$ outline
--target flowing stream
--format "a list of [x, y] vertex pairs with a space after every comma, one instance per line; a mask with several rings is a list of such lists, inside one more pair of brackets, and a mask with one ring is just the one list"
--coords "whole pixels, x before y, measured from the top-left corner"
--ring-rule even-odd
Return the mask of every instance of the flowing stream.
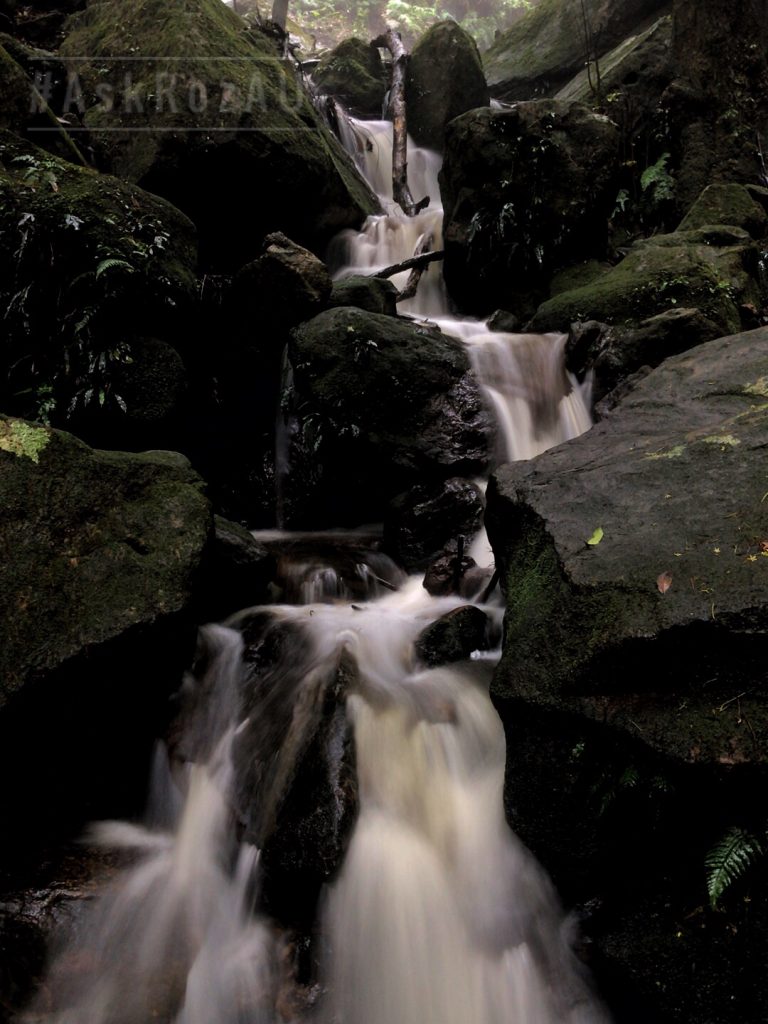
[[[503, 729], [486, 691], [496, 654], [485, 652], [452, 667], [426, 668], [416, 655], [415, 641], [427, 625], [466, 602], [458, 597], [432, 598], [416, 578], [404, 580], [384, 558], [360, 556], [354, 598], [331, 566], [308, 558], [294, 588], [298, 603], [243, 611], [226, 623], [201, 629], [199, 657], [182, 686], [182, 713], [167, 746], [159, 746], [145, 825], [106, 823], [96, 826], [90, 840], [125, 852], [130, 862], [55, 952], [43, 994], [24, 1019], [69, 1024], [270, 1024], [295, 1020], [331, 1024], [598, 1024], [605, 1019], [571, 950], [569, 925], [542, 870], [505, 824], [502, 800], [505, 754]], [[335, 692], [342, 725], [329, 760], [317, 769], [335, 794], [343, 791], [338, 781], [351, 764], [357, 781], [357, 815], [341, 871], [323, 891], [314, 928], [315, 976], [297, 983], [289, 933], [261, 911], [262, 838], [274, 834], [279, 812], [313, 736], [322, 725]], [[430, 318], [465, 343], [500, 423], [504, 458], [527, 458], [588, 428], [586, 397], [563, 369], [563, 336], [499, 335], [478, 322], [452, 318], [439, 270], [432, 267], [406, 309], [410, 315]], [[336, 258], [346, 273], [385, 266], [409, 257], [424, 233], [441, 245], [437, 155], [411, 149], [411, 186], [415, 196], [430, 195], [431, 205], [415, 219], [402, 216], [391, 202], [391, 127], [383, 122], [344, 122], [345, 143], [388, 211], [337, 241]], [[258, 808], [247, 828], [242, 815], [243, 772], [251, 775]], [[491, 643], [498, 639], [501, 608], [486, 605]]]

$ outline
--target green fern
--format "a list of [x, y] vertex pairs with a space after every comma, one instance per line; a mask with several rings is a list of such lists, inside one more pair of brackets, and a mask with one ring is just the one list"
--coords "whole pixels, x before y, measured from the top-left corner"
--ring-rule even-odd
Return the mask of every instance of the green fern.
[[728, 830], [706, 855], [705, 862], [707, 873], [707, 887], [711, 908], [716, 909], [719, 900], [725, 891], [745, 873], [764, 852], [762, 844], [757, 837], [741, 828], [735, 827]]
[[109, 258], [101, 261], [96, 268], [95, 277], [97, 279], [104, 273], [112, 269], [121, 268], [132, 274], [136, 270], [130, 263], [125, 260], [113, 258]]

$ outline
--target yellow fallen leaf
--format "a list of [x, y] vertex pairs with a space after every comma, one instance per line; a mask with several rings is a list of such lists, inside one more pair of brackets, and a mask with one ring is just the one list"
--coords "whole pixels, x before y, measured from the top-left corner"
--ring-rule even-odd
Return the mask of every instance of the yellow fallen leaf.
[[587, 545], [591, 546], [595, 546], [600, 543], [604, 536], [604, 532], [602, 527], [597, 527], [591, 537], [586, 541]]

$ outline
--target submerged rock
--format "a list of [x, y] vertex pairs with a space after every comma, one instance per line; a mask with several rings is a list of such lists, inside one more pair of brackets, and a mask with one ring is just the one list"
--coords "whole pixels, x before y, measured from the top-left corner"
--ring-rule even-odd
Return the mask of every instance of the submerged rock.
[[[72, 19], [61, 52], [79, 81], [85, 97], [84, 124], [93, 131], [101, 167], [172, 201], [194, 221], [200, 233], [206, 264], [235, 269], [253, 257], [253, 242], [278, 229], [310, 248], [322, 247], [341, 228], [358, 226], [378, 205], [338, 143], [322, 123], [290, 68], [280, 62], [271, 40], [256, 29], [248, 30], [242, 20], [220, 0], [151, 0], [137, 8], [117, 0], [103, 0]], [[132, 63], [132, 96], [121, 95], [124, 69], [118, 58], [128, 52], [162, 56], [161, 62], [148, 57]], [[117, 92], [113, 105], [98, 102], [97, 86], [112, 84]]]
[[607, 222], [616, 197], [620, 134], [612, 122], [579, 104], [544, 100], [518, 104], [507, 110], [475, 110], [451, 122], [447, 130], [445, 159], [440, 179], [445, 215], [445, 275], [449, 290], [464, 311], [484, 314], [500, 308], [528, 317], [547, 292], [553, 272], [581, 260], [604, 257], [607, 243]]
[[435, 24], [419, 39], [410, 56], [406, 81], [406, 100], [408, 112], [408, 132], [418, 145], [439, 151], [443, 150], [446, 124], [463, 113], [478, 107], [488, 107], [489, 94], [478, 49], [472, 37], [454, 20], [449, 19]]
[[374, 45], [354, 37], [343, 41], [322, 58], [311, 76], [319, 93], [330, 96], [337, 100], [353, 115], [377, 119], [381, 117], [387, 85], [385, 69], [378, 48]]
[[301, 465], [293, 464], [288, 486], [301, 488], [305, 506], [315, 525], [334, 525], [375, 521], [384, 503], [415, 485], [481, 471], [488, 458], [491, 424], [462, 344], [431, 327], [349, 308], [328, 310], [295, 330], [289, 352], [295, 374], [296, 406], [304, 437], [307, 479]]
[[430, 668], [466, 659], [476, 650], [483, 650], [487, 648], [489, 623], [487, 616], [481, 609], [473, 606], [463, 606], [443, 615], [424, 630], [417, 639], [415, 647], [418, 657]]

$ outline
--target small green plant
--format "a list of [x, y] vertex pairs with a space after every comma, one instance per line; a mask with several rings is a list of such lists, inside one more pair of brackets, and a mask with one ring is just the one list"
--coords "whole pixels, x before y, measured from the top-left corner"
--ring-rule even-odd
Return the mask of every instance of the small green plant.
[[765, 853], [765, 846], [754, 834], [738, 827], [733, 827], [728, 830], [706, 855], [705, 864], [707, 875], [707, 889], [712, 909], [717, 909], [719, 900], [727, 890], [751, 868]]
[[640, 177], [640, 184], [642, 191], [650, 197], [655, 204], [674, 199], [675, 191], [675, 178], [666, 166], [671, 156], [669, 152], [664, 152], [656, 162], [645, 169]]

